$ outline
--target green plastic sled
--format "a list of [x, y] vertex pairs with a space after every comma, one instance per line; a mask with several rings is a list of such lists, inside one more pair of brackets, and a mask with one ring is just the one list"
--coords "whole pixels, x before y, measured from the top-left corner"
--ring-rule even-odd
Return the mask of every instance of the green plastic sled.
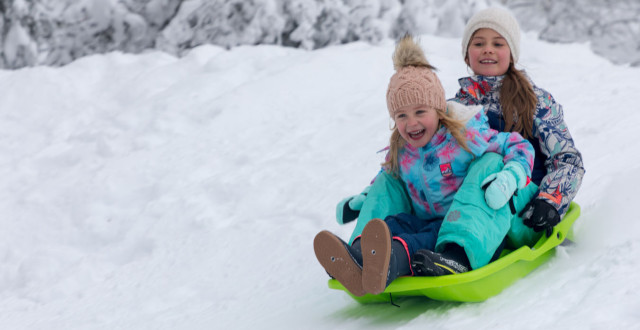
[[524, 246], [512, 251], [503, 252], [502, 256], [497, 260], [483, 267], [465, 273], [435, 277], [402, 277], [395, 280], [389, 285], [383, 293], [376, 295], [367, 294], [361, 297], [351, 295], [336, 279], [330, 279], [328, 284], [331, 289], [342, 290], [349, 294], [352, 298], [361, 303], [384, 302], [389, 302], [392, 298], [406, 296], [425, 296], [434, 300], [468, 302], [476, 302], [483, 301], [499, 293], [504, 289], [523, 277], [555, 255], [555, 248], [567, 238], [571, 239], [571, 227], [580, 214], [580, 208], [578, 204], [572, 202], [562, 221], [554, 227], [553, 234], [548, 238], [544, 234], [532, 248]]

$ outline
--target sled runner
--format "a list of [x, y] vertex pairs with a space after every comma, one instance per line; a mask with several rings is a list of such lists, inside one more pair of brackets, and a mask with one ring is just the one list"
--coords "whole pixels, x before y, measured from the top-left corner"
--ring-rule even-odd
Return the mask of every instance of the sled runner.
[[567, 212], [560, 223], [554, 227], [552, 235], [548, 238], [544, 234], [533, 247], [524, 246], [512, 251], [505, 249], [500, 258], [483, 267], [465, 273], [435, 277], [401, 277], [392, 282], [383, 293], [376, 295], [367, 294], [361, 297], [353, 296], [335, 279], [329, 279], [329, 288], [344, 291], [351, 295], [355, 300], [361, 303], [388, 302], [394, 297], [409, 296], [425, 296], [434, 300], [468, 302], [476, 302], [483, 301], [499, 293], [519, 279], [523, 277], [555, 255], [555, 247], [562, 243], [567, 236], [571, 236], [571, 227], [580, 214], [580, 206], [572, 201]]

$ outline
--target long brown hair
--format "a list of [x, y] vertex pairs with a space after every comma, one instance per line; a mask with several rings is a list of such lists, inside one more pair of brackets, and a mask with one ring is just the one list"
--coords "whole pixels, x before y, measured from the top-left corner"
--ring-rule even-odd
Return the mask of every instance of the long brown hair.
[[500, 92], [500, 102], [505, 123], [505, 131], [514, 131], [520, 133], [523, 137], [528, 139], [532, 137], [533, 121], [537, 103], [537, 97], [530, 82], [527, 78], [523, 71], [517, 70], [511, 62], [504, 78]]
[[[405, 146], [407, 143], [400, 134], [397, 127], [394, 122], [390, 139], [389, 150], [386, 157], [385, 162], [381, 164], [387, 173], [391, 174], [397, 177], [400, 172], [398, 159], [400, 152]], [[442, 124], [453, 136], [461, 147], [468, 152], [472, 153], [467, 144], [467, 140], [465, 135], [466, 131], [464, 122], [454, 117], [448, 110], [436, 109], [441, 126]]]

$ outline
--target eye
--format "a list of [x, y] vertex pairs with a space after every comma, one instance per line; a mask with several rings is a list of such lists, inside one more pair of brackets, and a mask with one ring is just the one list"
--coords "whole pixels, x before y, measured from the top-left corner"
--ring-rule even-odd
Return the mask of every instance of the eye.
[[420, 116], [425, 114], [426, 112], [426, 110], [418, 110], [414, 113], [416, 113], [416, 115]]
[[406, 118], [406, 114], [403, 113], [395, 115], [395, 119], [397, 120]]

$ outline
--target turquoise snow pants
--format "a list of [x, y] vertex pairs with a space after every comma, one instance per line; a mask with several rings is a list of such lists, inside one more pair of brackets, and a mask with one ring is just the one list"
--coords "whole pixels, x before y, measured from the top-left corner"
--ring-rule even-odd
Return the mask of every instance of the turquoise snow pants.
[[474, 269], [487, 265], [506, 236], [510, 247], [519, 247], [525, 245], [533, 245], [540, 237], [541, 233], [536, 233], [530, 228], [524, 225], [518, 214], [537, 192], [538, 188], [535, 184], [531, 183], [524, 188], [517, 191], [513, 198], [516, 213], [512, 214], [508, 203], [496, 211], [487, 205], [484, 196], [484, 191], [481, 186], [482, 181], [490, 174], [501, 171], [504, 166], [502, 155], [489, 152], [472, 163], [461, 187], [454, 197], [454, 200], [447, 213], [440, 229], [436, 246], [436, 252], [441, 252], [447, 243], [455, 243], [463, 247], [469, 259], [470, 265]]
[[[447, 213], [440, 229], [435, 251], [440, 252], [447, 243], [455, 243], [464, 247], [472, 268], [476, 269], [487, 264], [506, 236], [509, 246], [515, 248], [525, 245], [534, 245], [541, 235], [523, 224], [522, 220], [517, 214], [530, 200], [539, 188], [532, 182], [523, 189], [519, 190], [514, 198], [516, 213], [512, 215], [508, 204], [498, 210], [494, 210], [487, 205], [484, 196], [484, 192], [481, 187], [481, 182], [489, 175], [499, 171], [504, 167], [502, 155], [492, 153], [488, 153], [476, 160], [470, 165], [469, 170]], [[350, 239], [350, 243], [360, 234], [368, 221], [374, 218], [384, 219], [389, 215], [395, 215], [399, 213], [411, 213], [411, 204], [403, 182], [386, 173], [381, 173], [376, 179], [371, 188], [364, 203], [354, 231]]]
[[356, 226], [348, 243], [352, 244], [355, 238], [361, 234], [366, 224], [371, 220], [376, 218], [384, 220], [388, 215], [396, 215], [402, 213], [412, 213], [412, 206], [405, 188], [404, 182], [383, 171], [376, 178], [370, 189], [364, 202], [357, 221]]

